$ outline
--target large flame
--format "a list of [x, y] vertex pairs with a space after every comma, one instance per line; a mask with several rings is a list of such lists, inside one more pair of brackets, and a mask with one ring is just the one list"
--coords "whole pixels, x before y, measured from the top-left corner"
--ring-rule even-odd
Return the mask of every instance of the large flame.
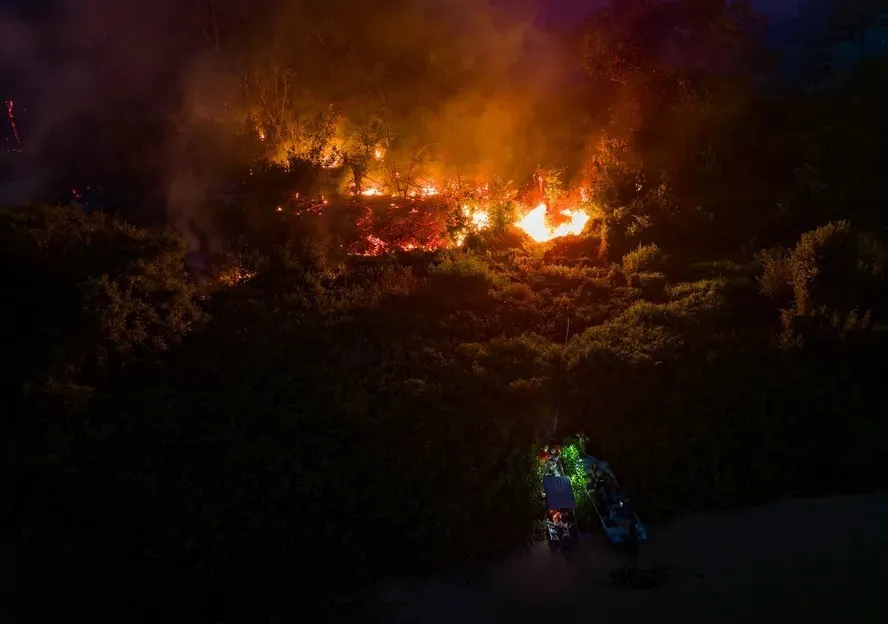
[[562, 213], [570, 219], [554, 228], [547, 220], [547, 206], [541, 203], [514, 224], [526, 233], [535, 241], [541, 243], [566, 235], [579, 235], [591, 217], [584, 212], [576, 210], [566, 210]]
[[478, 210], [471, 213], [471, 220], [474, 227], [479, 230], [486, 229], [490, 224], [490, 220], [488, 212], [483, 210]]
[[431, 184], [425, 184], [417, 189], [408, 191], [408, 197], [429, 197], [433, 196], [438, 195], [439, 191], [438, 191], [437, 187]]
[[[351, 193], [358, 197], [391, 198], [391, 207], [397, 212], [391, 212], [380, 203], [364, 204], [369, 212], [357, 223], [361, 238], [350, 243], [347, 252], [351, 255], [376, 256], [388, 254], [398, 250], [409, 251], [413, 250], [432, 251], [446, 247], [462, 247], [470, 234], [483, 232], [494, 224], [489, 208], [491, 200], [484, 196], [489, 192], [486, 184], [473, 187], [473, 198], [459, 207], [462, 218], [457, 221], [462, 225], [448, 240], [442, 209], [446, 209], [453, 197], [460, 189], [445, 179], [439, 186], [426, 181], [415, 186], [402, 197], [393, 196], [382, 183], [372, 182], [359, 190], [352, 186]], [[591, 216], [582, 208], [559, 211], [555, 226], [550, 220], [547, 205], [542, 202], [513, 224], [540, 244], [559, 237], [581, 234]], [[322, 196], [319, 201], [312, 200], [309, 207], [302, 206], [297, 212], [308, 210], [318, 214], [329, 202]], [[425, 204], [423, 200], [437, 196], [443, 197], [442, 201]], [[297, 193], [293, 199], [301, 201]], [[282, 212], [284, 208], [278, 207], [277, 211]]]

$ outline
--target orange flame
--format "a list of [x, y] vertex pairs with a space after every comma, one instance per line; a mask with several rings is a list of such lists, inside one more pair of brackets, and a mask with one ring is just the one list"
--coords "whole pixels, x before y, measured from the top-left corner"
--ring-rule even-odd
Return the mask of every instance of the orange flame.
[[[462, 205], [462, 212], [465, 217], [469, 221], [467, 229], [470, 231], [480, 231], [486, 229], [490, 226], [490, 217], [488, 211], [479, 207], [471, 207], [468, 205]], [[454, 241], [455, 247], [461, 247], [465, 242], [468, 231], [463, 231], [456, 235]]]
[[412, 190], [408, 192], [408, 197], [415, 197], [419, 196], [424, 197], [429, 197], [437, 195], [439, 192], [436, 186], [429, 184], [425, 184], [427, 185], [422, 186], [417, 190]]
[[541, 203], [514, 224], [526, 233], [535, 241], [541, 243], [566, 235], [579, 235], [589, 220], [589, 215], [581, 211], [566, 210], [562, 213], [570, 219], [554, 228], [547, 220], [547, 206]]

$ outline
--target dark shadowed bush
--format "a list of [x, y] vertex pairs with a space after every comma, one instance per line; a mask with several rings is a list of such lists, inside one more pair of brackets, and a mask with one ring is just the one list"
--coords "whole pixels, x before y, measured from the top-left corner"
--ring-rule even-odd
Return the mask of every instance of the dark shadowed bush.
[[761, 255], [762, 274], [759, 278], [762, 292], [782, 306], [781, 321], [783, 328], [782, 342], [787, 345], [803, 344], [806, 339], [826, 339], [830, 337], [843, 337], [872, 328], [874, 323], [883, 323], [888, 285], [884, 272], [886, 253], [871, 235], [853, 230], [846, 222], [834, 222], [803, 234], [797, 245], [789, 252], [774, 250]]
[[89, 381], [98, 374], [135, 358], [148, 356], [171, 349], [202, 320], [196, 287], [184, 268], [185, 244], [173, 229], [153, 230], [135, 227], [119, 219], [98, 213], [86, 215], [72, 207], [38, 207], [0, 213], [0, 253], [6, 265], [18, 267], [7, 282], [7, 296], [17, 305], [4, 307], [4, 327], [18, 337], [5, 344], [22, 346], [23, 352], [9, 355], [19, 362], [18, 373], [23, 380], [52, 373], [63, 381]]
[[759, 253], [758, 259], [761, 266], [761, 273], [758, 278], [762, 294], [771, 299], [781, 308], [791, 305], [794, 294], [793, 290], [790, 260], [787, 251], [781, 248], [770, 249]]

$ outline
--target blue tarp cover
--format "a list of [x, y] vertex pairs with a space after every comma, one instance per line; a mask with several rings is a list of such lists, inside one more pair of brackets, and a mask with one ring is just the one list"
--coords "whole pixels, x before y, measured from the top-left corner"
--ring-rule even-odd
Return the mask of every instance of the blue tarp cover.
[[570, 480], [568, 477], [547, 476], [543, 478], [543, 485], [546, 497], [547, 509], [576, 509], [576, 504]]

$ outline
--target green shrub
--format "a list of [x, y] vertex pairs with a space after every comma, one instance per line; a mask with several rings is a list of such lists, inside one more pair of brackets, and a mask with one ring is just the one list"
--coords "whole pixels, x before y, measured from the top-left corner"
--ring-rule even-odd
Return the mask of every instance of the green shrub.
[[446, 254], [432, 267], [430, 272], [433, 277], [442, 278], [459, 278], [472, 281], [480, 281], [490, 286], [503, 285], [505, 281], [504, 277], [498, 274], [482, 259], [474, 253], [452, 252]]
[[503, 288], [502, 294], [507, 298], [519, 300], [530, 301], [534, 299], [534, 291], [526, 284], [518, 282], [514, 282], [509, 284]]
[[652, 272], [662, 268], [665, 263], [665, 256], [656, 244], [650, 244], [646, 245], [640, 245], [635, 249], [624, 255], [621, 262], [623, 270], [627, 273]]
[[796, 313], [802, 315], [824, 305], [828, 310], [847, 312], [859, 305], [861, 298], [872, 299], [870, 289], [884, 287], [883, 276], [886, 254], [871, 235], [852, 230], [846, 222], [831, 223], [804, 234], [792, 252], [790, 261]]
[[185, 269], [185, 242], [173, 229], [154, 230], [133, 226], [120, 219], [98, 213], [86, 214], [71, 207], [37, 207], [0, 213], [0, 255], [5, 265], [18, 267], [6, 282], [7, 297], [18, 305], [5, 307], [4, 327], [18, 337], [4, 343], [22, 345], [26, 352], [6, 355], [19, 361], [19, 374], [28, 379], [53, 374], [65, 382], [89, 382], [110, 366], [121, 365], [133, 357], [146, 356], [173, 348], [204, 316], [198, 304], [198, 290]]
[[777, 249], [760, 254], [762, 271], [759, 281], [762, 293], [776, 301], [781, 308], [781, 343], [785, 346], [797, 346], [805, 343], [805, 337], [814, 335], [844, 339], [848, 334], [867, 330], [882, 319], [887, 284], [884, 279], [885, 252], [871, 235], [855, 231], [845, 222], [832, 222], [804, 234], [790, 253]]
[[626, 275], [620, 267], [621, 266], [614, 264], [616, 265], [611, 265], [607, 278], [610, 284], [616, 287], [624, 287], [628, 285], [628, 280]]
[[646, 272], [633, 275], [633, 277], [637, 277], [639, 281], [642, 296], [645, 300], [652, 301], [660, 301], [664, 296], [666, 291], [667, 283], [666, 276], [662, 273]]
[[757, 258], [761, 266], [761, 274], [758, 278], [761, 293], [774, 301], [781, 307], [789, 303], [793, 296], [791, 267], [788, 254], [781, 247], [760, 252]]

